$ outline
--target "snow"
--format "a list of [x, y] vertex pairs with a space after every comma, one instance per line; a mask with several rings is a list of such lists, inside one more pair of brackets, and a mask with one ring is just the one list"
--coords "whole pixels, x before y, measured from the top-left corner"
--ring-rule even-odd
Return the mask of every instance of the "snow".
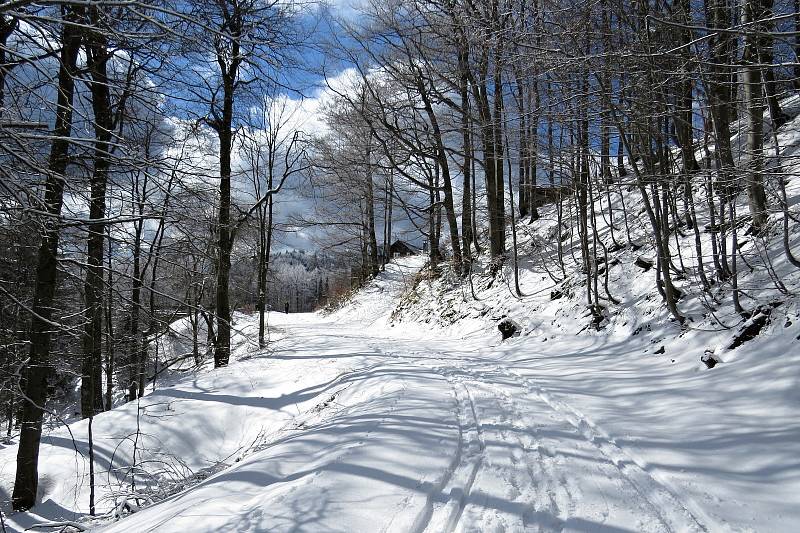
[[[609, 257], [609, 289], [621, 303], [608, 305], [601, 330], [591, 329], [580, 266], [568, 260], [563, 274], [554, 259], [557, 231], [554, 208], [548, 206], [534, 224], [519, 223], [521, 297], [515, 294], [510, 262], [494, 277], [485, 256], [474, 265], [470, 283], [459, 284], [446, 269], [437, 277], [425, 272], [423, 256], [399, 258], [334, 312], [318, 314], [269, 313], [270, 348], [257, 348], [257, 315], [235, 314], [232, 364], [222, 369], [182, 367], [164, 376], [147, 396], [94, 418], [99, 519], [88, 517], [87, 421], [49, 431], [41, 443], [39, 504], [30, 512], [7, 515], [7, 531], [19, 531], [45, 520], [74, 520], [102, 531], [325, 531], [370, 532], [569, 531], [573, 532], [760, 531], [794, 533], [800, 521], [800, 312], [795, 295], [800, 288], [800, 272], [786, 261], [780, 242], [781, 215], [773, 212], [765, 239], [741, 238], [741, 255], [756, 267], [742, 270], [739, 281], [745, 308], [774, 303], [769, 322], [756, 338], [734, 349], [729, 348], [743, 321], [730, 304], [730, 285], [721, 281], [713, 288], [714, 314], [709, 313], [698, 285], [693, 232], [675, 236], [673, 250], [688, 275], [675, 283], [686, 295], [678, 304], [688, 323], [682, 328], [668, 314], [654, 287], [654, 272], [633, 266], [638, 256], [653, 256], [650, 244], [637, 251], [625, 247]], [[598, 234], [608, 244], [612, 231], [600, 208], [613, 202], [617, 240], [625, 242], [621, 200], [628, 209], [631, 238], [647, 244], [648, 231], [636, 189], [619, 188], [597, 203]], [[0, 444], [0, 502], [7, 512], [14, 476], [16, 444]], [[188, 352], [185, 319], [158, 343], [162, 361]], [[787, 155], [800, 146], [798, 116], [778, 133]], [[797, 163], [784, 160], [790, 206], [800, 199]], [[507, 317], [520, 326], [520, 334], [503, 342], [496, 325]], [[696, 200], [701, 228], [710, 222], [701, 190]], [[143, 508], [118, 520], [112, 510], [135, 502]], [[710, 371], [699, 359], [708, 351], [721, 362]], [[800, 230], [793, 224], [791, 246], [800, 252]], [[577, 245], [574, 236], [565, 242], [566, 254]], [[709, 235], [701, 234], [704, 249], [710, 250]], [[787, 286], [786, 294], [776, 288], [775, 278]], [[771, 273], [762, 263], [765, 256], [771, 257]]]
[[[240, 339], [231, 366], [179, 378], [141, 399], [139, 461], [150, 477], [153, 495], [187, 477], [206, 478], [119, 521], [97, 520], [101, 531], [600, 531], [793, 531], [800, 520], [800, 427], [797, 421], [797, 355], [786, 353], [786, 340], [798, 335], [798, 319], [787, 329], [782, 324], [758, 342], [758, 354], [739, 354], [736, 364], [722, 364], [712, 371], [700, 371], [698, 360], [681, 358], [683, 339], [664, 340], [667, 355], [641, 357], [641, 348], [656, 336], [560, 335], [545, 326], [548, 316], [540, 313], [522, 336], [501, 343], [499, 334], [471, 319], [455, 321], [448, 330], [425, 322], [424, 312], [386, 327], [399, 296], [434, 288], [435, 282], [412, 283], [423, 259], [414, 256], [396, 263], [340, 310], [329, 315], [270, 313], [273, 348], [262, 353]], [[8, 516], [11, 532], [45, 519], [87, 520], [86, 421], [70, 424], [83, 458], [75, 454], [66, 429], [54, 430], [42, 443], [42, 503], [31, 512]], [[127, 488], [117, 481], [131, 461], [131, 438], [137, 427], [135, 403], [95, 417], [94, 425], [101, 511], [109, 511]], [[4, 495], [10, 492], [16, 448], [10, 445], [0, 451]], [[503, 284], [481, 294], [506, 299], [509, 309], [525, 304], [512, 298]], [[238, 335], [253, 335], [256, 317], [238, 316]]]

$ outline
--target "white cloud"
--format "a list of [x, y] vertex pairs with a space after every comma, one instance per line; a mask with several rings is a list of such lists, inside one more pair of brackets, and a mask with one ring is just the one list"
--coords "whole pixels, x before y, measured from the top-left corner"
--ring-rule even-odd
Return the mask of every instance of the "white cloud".
[[368, 4], [368, 0], [328, 0], [327, 4], [333, 14], [344, 19], [352, 19], [361, 15]]

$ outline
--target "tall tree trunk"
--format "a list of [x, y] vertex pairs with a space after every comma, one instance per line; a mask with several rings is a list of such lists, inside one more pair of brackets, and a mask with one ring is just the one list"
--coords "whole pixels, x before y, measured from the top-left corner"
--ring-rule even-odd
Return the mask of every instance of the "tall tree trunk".
[[494, 149], [493, 160], [496, 174], [495, 179], [495, 202], [496, 206], [495, 213], [496, 220], [492, 228], [494, 242], [497, 253], [492, 255], [498, 257], [506, 252], [505, 233], [506, 224], [505, 215], [505, 189], [504, 170], [505, 148], [503, 140], [503, 127], [502, 119], [504, 112], [502, 67], [499, 63], [499, 59], [502, 55], [502, 47], [498, 46], [499, 50], [495, 52], [495, 60], [493, 82], [493, 101], [494, 115], [491, 122], [494, 138]]
[[518, 139], [518, 206], [520, 218], [526, 217], [529, 213], [528, 184], [527, 166], [528, 162], [527, 137], [528, 132], [527, 127], [524, 84], [519, 74], [517, 74], [515, 82], [516, 88], [516, 100], [519, 116]]
[[428, 222], [429, 230], [428, 234], [429, 258], [429, 264], [431, 269], [437, 269], [439, 261], [439, 240], [436, 225], [436, 198], [435, 191], [436, 183], [432, 175], [428, 175], [428, 182], [429, 185], [428, 190], [429, 195]]
[[[775, 22], [765, 22], [756, 26], [761, 34], [756, 36], [758, 44], [756, 62], [764, 67], [760, 67], [762, 75], [766, 102], [769, 109], [772, 120], [778, 129], [788, 122], [789, 117], [782, 111], [778, 98], [777, 82], [775, 78], [775, 69], [767, 65], [772, 65], [774, 58], [774, 38], [769, 33], [775, 30]], [[760, 18], [765, 21], [773, 17], [774, 0], [758, 0], [761, 9]]]
[[[516, 219], [514, 211], [514, 203], [513, 176], [511, 158], [507, 160], [508, 164], [508, 189], [511, 208], [510, 211], [510, 218], [512, 238], [512, 264], [515, 290], [516, 296], [522, 296], [522, 293], [519, 282], [518, 244], [517, 240]], [[508, 141], [506, 136], [506, 143], [508, 146]]]
[[[145, 360], [148, 353], [149, 338], [157, 338], [155, 334], [158, 328], [158, 321], [155, 294], [156, 296], [156, 285], [158, 278], [158, 269], [160, 261], [162, 245], [165, 233], [164, 229], [169, 209], [169, 201], [174, 180], [175, 174], [173, 173], [167, 187], [158, 227], [155, 234], [154, 239], [151, 244], [148, 256], [148, 264], [152, 259], [152, 266], [150, 272], [150, 280], [148, 292], [149, 298], [149, 323], [146, 337], [142, 352], [142, 360]], [[158, 343], [156, 339], [154, 347], [154, 359], [155, 365], [153, 381], [153, 390], [155, 390], [155, 380], [158, 374]], [[139, 382], [139, 397], [143, 396], [145, 383], [144, 373], [142, 370], [142, 376]]]
[[794, 67], [794, 82], [795, 88], [800, 88], [800, 61], [796, 58], [800, 58], [800, 0], [794, 0], [793, 4], [794, 10], [794, 29], [796, 33], [793, 46], [795, 57], [797, 62]]
[[[386, 237], [384, 251], [384, 263], [388, 263], [391, 257], [392, 232], [393, 212], [393, 200], [394, 194], [393, 181], [393, 174], [390, 170], [386, 183], [386, 215], [384, 223]], [[327, 290], [325, 290], [323, 294], [327, 297]]]
[[[382, 244], [380, 258], [381, 271], [385, 271], [385, 266], [389, 259], [390, 239], [389, 219], [390, 201], [391, 203], [390, 194], [389, 177], [388, 175], [384, 181], [383, 221]], [[321, 297], [322, 291], [319, 290], [317, 295]]]
[[541, 102], [540, 91], [538, 81], [534, 80], [532, 85], [532, 89], [528, 94], [528, 108], [532, 110], [531, 117], [528, 122], [527, 135], [527, 144], [528, 162], [526, 169], [528, 176], [527, 182], [528, 188], [527, 200], [530, 217], [529, 221], [532, 222], [539, 219], [540, 217], [536, 200], [536, 193], [538, 185], [539, 141], [539, 127], [541, 112]]
[[8, 39], [13, 33], [17, 27], [18, 23], [17, 19], [12, 17], [8, 17], [4, 14], [0, 14], [0, 119], [5, 109], [5, 84], [8, 72], [13, 68], [7, 64], [7, 43]]
[[[488, 53], [484, 51], [478, 68], [479, 72], [479, 82], [473, 84], [473, 96], [478, 107], [483, 153], [489, 228], [489, 245], [490, 253], [493, 258], [500, 258], [505, 254], [504, 200], [502, 196], [503, 182], [502, 156], [497, 154], [502, 153], [502, 142], [498, 145], [498, 130], [501, 126], [495, 123], [489, 98], [488, 83]], [[497, 99], [495, 107], [503, 108]], [[501, 76], [498, 72], [496, 81], [501, 82]], [[501, 91], [501, 83], [495, 83]]]
[[[26, 398], [23, 408], [20, 439], [17, 456], [17, 465], [12, 500], [13, 510], [27, 510], [35, 504], [38, 485], [38, 460], [43, 418], [43, 405], [46, 399], [47, 379], [50, 373], [51, 322], [57, 277], [57, 259], [60, 229], [58, 221], [61, 212], [68, 160], [72, 124], [74, 89], [74, 78], [77, 74], [76, 64], [81, 42], [81, 31], [75, 24], [64, 24], [62, 31], [56, 115], [48, 164], [45, 194], [45, 208], [48, 215], [43, 221], [43, 231], [38, 256], [30, 332], [30, 347], [24, 391]], [[83, 15], [83, 7], [67, 5], [63, 9], [64, 19], [73, 22], [79, 21]]]
[[112, 266], [112, 253], [110, 235], [110, 227], [106, 226], [107, 239], [108, 243], [107, 262], [108, 275], [106, 303], [106, 362], [105, 366], [106, 382], [105, 400], [106, 404], [106, 410], [112, 410], [114, 373], [115, 369], [115, 346], [113, 316], [113, 296], [114, 278]]
[[578, 113], [579, 120], [578, 139], [578, 168], [576, 184], [576, 198], [578, 213], [580, 245], [583, 262], [583, 269], [586, 275], [587, 293], [587, 304], [591, 307], [593, 302], [592, 293], [592, 272], [597, 259], [590, 253], [589, 242], [588, 210], [594, 208], [589, 203], [588, 195], [590, 175], [589, 162], [590, 158], [589, 151], [589, 133], [587, 81], [585, 74], [581, 84], [580, 94], [583, 95]]
[[[109, 57], [105, 37], [99, 32], [92, 32], [87, 50], [87, 62], [91, 78], [90, 87], [95, 130], [94, 167], [90, 182], [90, 204], [89, 215], [90, 221], [87, 248], [87, 265], [85, 283], [85, 318], [86, 322], [83, 340], [84, 353], [81, 386], [81, 410], [83, 419], [103, 411], [102, 389], [103, 285], [104, 278], [103, 269], [104, 260], [106, 191], [110, 162], [110, 145], [113, 127], [107, 64]], [[91, 7], [92, 18], [95, 25], [99, 19], [97, 7]]]
[[[681, 153], [684, 174], [693, 174], [699, 170], [699, 166], [696, 160], [693, 139], [693, 82], [689, 68], [690, 60], [687, 51], [681, 59], [682, 63], [679, 72], [679, 80], [677, 85], [676, 110], [673, 122]], [[679, 23], [686, 25], [691, 24], [690, 0], [679, 0], [677, 17]], [[684, 29], [681, 33], [681, 44], [687, 47], [691, 40], [692, 36], [690, 31]]]
[[[143, 360], [146, 355], [142, 350], [143, 342], [140, 325], [141, 306], [141, 294], [143, 283], [143, 274], [141, 265], [142, 249], [142, 237], [144, 229], [144, 206], [149, 178], [146, 172], [135, 177], [132, 191], [133, 201], [136, 206], [138, 218], [134, 223], [133, 264], [131, 294], [131, 307], [129, 327], [130, 342], [127, 348], [129, 352], [129, 363], [128, 402], [136, 399], [139, 391], [143, 386], [145, 361]], [[140, 177], [142, 190], [140, 191]]]
[[[754, 32], [746, 33], [744, 39], [744, 67], [742, 88], [744, 97], [748, 127], [747, 136], [747, 149], [749, 157], [749, 167], [747, 175], [747, 190], [749, 207], [754, 230], [761, 231], [767, 223], [766, 198], [763, 182], [763, 121], [765, 108], [762, 87], [761, 71], [759, 65], [759, 49], [762, 39]], [[742, 24], [746, 26], [756, 23], [764, 17], [765, 13], [760, 0], [746, 0], [742, 7]], [[755, 24], [755, 29], [761, 28], [759, 24]], [[735, 226], [736, 220], [730, 222]]]
[[378, 260], [378, 250], [376, 232], [375, 215], [374, 204], [375, 200], [374, 195], [373, 170], [371, 161], [372, 153], [372, 135], [370, 134], [366, 151], [365, 199], [367, 231], [368, 261], [369, 261], [368, 276], [372, 278], [376, 277], [380, 271], [380, 266]]
[[259, 225], [259, 233], [257, 283], [258, 298], [257, 302], [257, 306], [259, 313], [259, 347], [262, 349], [266, 347], [266, 342], [265, 338], [266, 330], [266, 320], [265, 316], [266, 312], [267, 269], [266, 232], [266, 214], [264, 209], [259, 209], [258, 221]]
[[451, 248], [453, 255], [453, 268], [458, 275], [462, 275], [462, 259], [461, 244], [456, 216], [451, 175], [446, 149], [438, 119], [435, 113], [420, 72], [418, 72], [417, 83], [419, 92], [432, 128], [432, 132], [436, 146], [436, 153], [438, 167], [441, 171], [442, 182], [443, 202], [450, 236]]
[[[613, 181], [611, 170], [611, 141], [611, 130], [608, 112], [609, 98], [603, 98], [599, 116], [600, 123], [599, 127], [600, 135], [600, 184], [610, 185]], [[609, 87], [608, 80], [611, 75], [611, 56], [613, 52], [613, 46], [611, 42], [612, 32], [611, 28], [610, 11], [607, 5], [607, 0], [600, 0], [603, 51], [606, 56], [599, 74], [601, 88]], [[612, 217], [612, 239], [613, 237], [613, 215]]]
[[[259, 224], [259, 262], [258, 285], [259, 299], [258, 303], [259, 311], [259, 345], [262, 349], [266, 347], [266, 323], [265, 319], [267, 295], [267, 278], [269, 267], [269, 261], [271, 249], [273, 225], [273, 198], [271, 194], [267, 200], [266, 213], [261, 213]], [[270, 169], [268, 180], [268, 190], [272, 190], [273, 186], [273, 173]]]
[[[717, 188], [725, 202], [730, 196], [734, 180], [734, 161], [730, 141], [731, 137], [730, 124], [735, 107], [731, 82], [733, 58], [736, 43], [730, 34], [719, 32], [709, 39], [710, 61], [711, 65], [705, 81], [708, 88], [708, 97], [714, 132], [716, 151], [720, 167], [718, 181], [721, 185]], [[726, 29], [731, 25], [732, 17], [731, 9], [726, 0], [706, 0], [706, 15], [707, 25], [712, 28]]]
[[220, 173], [218, 222], [216, 308], [217, 329], [215, 342], [214, 359], [215, 367], [227, 366], [230, 358], [231, 314], [229, 295], [229, 283], [231, 264], [232, 241], [231, 206], [231, 165], [234, 88], [235, 75], [223, 73], [223, 107], [221, 121], [216, 127], [220, 143]]

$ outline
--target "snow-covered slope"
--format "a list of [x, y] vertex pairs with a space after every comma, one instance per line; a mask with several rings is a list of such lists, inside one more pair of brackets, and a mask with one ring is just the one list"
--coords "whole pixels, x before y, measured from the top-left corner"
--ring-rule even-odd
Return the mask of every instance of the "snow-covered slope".
[[[653, 495], [647, 499], [658, 508], [662, 495], [696, 519], [697, 526], [672, 524], [669, 530], [748, 531], [795, 531], [800, 521], [800, 426], [796, 413], [800, 402], [800, 315], [794, 302], [779, 309], [760, 336], [735, 350], [716, 349], [723, 362], [709, 370], [699, 361], [706, 348], [726, 345], [734, 331], [681, 331], [657, 310], [639, 320], [633, 312], [619, 319], [619, 326], [598, 332], [584, 329], [589, 320], [578, 304], [566, 309], [549, 305], [549, 295], [516, 299], [504, 284], [500, 291], [480, 291], [481, 305], [457, 307], [466, 317], [447, 327], [442, 337], [461, 336], [474, 349], [458, 362], [477, 383], [503, 383], [499, 393], [511, 393], [515, 402], [528, 404], [522, 415], [512, 415], [523, 433], [534, 432], [536, 447], [542, 443], [540, 426], [549, 428], [555, 419], [565, 424], [550, 442], [557, 462], [569, 465], [560, 489], [568, 493], [556, 507], [568, 517], [592, 500], [602, 510], [609, 494], [597, 485], [588, 493], [571, 489], [569, 484], [587, 482], [580, 465], [589, 457], [582, 447], [601, 452], [600, 457], [632, 480], [640, 494]], [[523, 324], [523, 335], [501, 343], [493, 327], [504, 314]], [[435, 308], [441, 304], [452, 317], [452, 290], [415, 298]], [[423, 323], [432, 316], [416, 305], [410, 309]], [[410, 333], [422, 329], [409, 323], [403, 328]], [[634, 532], [647, 529], [641, 524], [627, 526]], [[481, 341], [494, 336], [494, 346], [485, 346]], [[604, 482], [605, 475], [598, 475], [590, 485]], [[597, 523], [585, 531], [604, 531]]]
[[364, 327], [368, 327], [377, 330], [391, 326], [391, 315], [397, 305], [398, 300], [412, 288], [418, 280], [416, 276], [426, 263], [426, 258], [420, 255], [399, 258], [386, 265], [383, 272], [376, 279], [372, 280], [356, 291], [346, 296], [334, 312], [330, 313], [329, 318], [333, 321], [345, 323], [357, 323]]
[[[430, 380], [442, 379], [397, 361], [384, 342], [371, 341], [363, 321], [385, 321], [392, 306], [424, 260], [412, 256], [387, 266], [387, 271], [355, 297], [348, 307], [325, 319], [315, 314], [269, 314], [274, 345], [261, 353], [255, 344], [257, 316], [236, 315], [233, 362], [226, 368], [162, 380], [159, 389], [138, 401], [95, 417], [93, 425], [98, 512], [112, 518], [117, 508], [122, 514], [151, 500], [169, 499], [120, 523], [126, 531], [161, 527], [162, 531], [243, 530], [254, 518], [245, 508], [250, 501], [255, 515], [266, 501], [275, 514], [266, 513], [255, 531], [290, 525], [297, 519], [334, 527], [346, 507], [353, 514], [347, 523], [366, 532], [375, 524], [375, 507], [352, 506], [347, 498], [338, 500], [342, 510], [326, 516], [292, 509], [294, 505], [321, 505], [319, 491], [349, 496], [387, 493], [384, 499], [393, 503], [416, 495], [412, 482], [395, 488], [380, 475], [381, 464], [392, 459], [391, 476], [399, 476], [403, 463], [411, 480], [427, 467], [432, 484], [447, 469], [459, 440], [456, 418], [446, 419], [453, 400], [446, 389], [427, 386]], [[21, 530], [41, 520], [85, 520], [89, 503], [87, 420], [52, 431], [43, 440], [40, 459], [40, 504], [31, 512], [9, 516], [11, 530]], [[428, 410], [443, 408], [442, 426], [426, 434], [410, 431], [404, 439], [390, 434], [382, 439], [375, 432], [393, 411], [403, 420], [423, 419]], [[0, 448], [0, 500], [7, 507], [13, 483], [16, 445]], [[313, 472], [313, 491], [280, 507], [285, 488], [292, 494], [308, 483]], [[421, 444], [432, 450], [447, 442], [439, 454], [429, 457], [429, 466], [417, 461], [416, 446]], [[346, 483], [350, 472], [374, 472], [372, 485], [362, 480]], [[162, 350], [180, 352], [187, 348], [179, 341], [162, 342]], [[197, 523], [197, 508], [204, 508], [219, 519]], [[287, 471], [297, 482], [274, 485]], [[335, 470], [345, 456], [349, 459], [347, 472]], [[352, 450], [368, 441], [365, 451]], [[169, 519], [160, 515], [168, 508]]]
[[[634, 187], [616, 186], [597, 195], [595, 206], [598, 235], [610, 249], [615, 241], [622, 245], [607, 261], [609, 293], [620, 302], [611, 303], [603, 290], [604, 319], [598, 331], [586, 304], [586, 275], [581, 270], [577, 237], [557, 227], [555, 205], [542, 209], [540, 221], [518, 224], [521, 296], [515, 290], [510, 260], [496, 277], [484, 256], [474, 265], [470, 283], [460, 283], [447, 272], [440, 278], [419, 283], [403, 300], [394, 314], [405, 336], [427, 336], [432, 329], [447, 338], [463, 338], [467, 343], [494, 337], [494, 347], [477, 347], [468, 364], [484, 376], [498, 368], [525, 384], [577, 430], [577, 435], [601, 449], [622, 472], [634, 472], [644, 491], [667, 491], [707, 530], [796, 531], [800, 524], [800, 425], [800, 311], [796, 295], [800, 290], [800, 271], [787, 261], [781, 238], [782, 214], [774, 208], [767, 231], [759, 238], [744, 234], [745, 224], [739, 229], [739, 285], [743, 307], [755, 314], [768, 307], [769, 318], [755, 338], [741, 344], [735, 341], [752, 321], [743, 319], [732, 303], [730, 281], [717, 281], [709, 294], [702, 292], [697, 269], [695, 236], [691, 227], [672, 232], [672, 256], [685, 275], [675, 282], [684, 295], [678, 305], [688, 322], [682, 327], [669, 314], [655, 287], [655, 268], [646, 271], [635, 265], [637, 258], [655, 256], [639, 192]], [[794, 118], [778, 132], [789, 206], [800, 202], [800, 164], [794, 155], [800, 145], [800, 100], [793, 98], [782, 103]], [[703, 188], [695, 190], [702, 248], [710, 255], [709, 214]], [[518, 323], [520, 335], [501, 344], [496, 326], [506, 317]], [[800, 256], [800, 224], [790, 220], [790, 248]], [[566, 259], [563, 273], [555, 258], [556, 244], [561, 237]], [[720, 363], [710, 370], [700, 360], [709, 353]], [[777, 206], [775, 183], [771, 179], [768, 186], [772, 208]], [[707, 276], [714, 278], [713, 264], [708, 256], [704, 259]], [[744, 193], [739, 198], [739, 212], [747, 213]]]

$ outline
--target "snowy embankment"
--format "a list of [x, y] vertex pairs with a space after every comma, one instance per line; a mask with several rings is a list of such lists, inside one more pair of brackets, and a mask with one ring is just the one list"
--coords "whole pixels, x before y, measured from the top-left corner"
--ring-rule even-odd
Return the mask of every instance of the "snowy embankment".
[[[514, 381], [526, 397], [537, 396], [551, 409], [542, 408], [539, 415], [567, 421], [571, 436], [559, 439], [556, 457], [578, 463], [571, 440], [588, 442], [627, 477], [658, 508], [663, 496], [687, 511], [699, 528], [711, 531], [797, 531], [800, 526], [800, 342], [800, 272], [787, 261], [781, 239], [782, 214], [773, 212], [769, 229], [759, 238], [744, 234], [745, 223], [739, 227], [739, 289], [743, 307], [757, 316], [767, 307], [766, 324], [752, 341], [742, 333], [750, 323], [733, 309], [730, 282], [717, 282], [708, 295], [701, 292], [697, 269], [695, 235], [691, 228], [673, 231], [672, 256], [683, 272], [675, 284], [685, 294], [678, 305], [688, 322], [682, 327], [669, 315], [655, 287], [655, 269], [642, 269], [635, 262], [655, 256], [639, 191], [624, 185], [599, 194], [595, 203], [598, 236], [610, 249], [615, 241], [623, 244], [600, 269], [608, 269], [610, 294], [621, 302], [607, 305], [601, 328], [595, 331], [586, 303], [586, 276], [569, 252], [579, 256], [577, 236], [557, 227], [555, 206], [542, 208], [540, 221], [518, 224], [521, 296], [516, 294], [510, 260], [495, 277], [484, 257], [474, 267], [470, 286], [445, 278], [422, 282], [406, 296], [394, 314], [407, 336], [438, 329], [441, 337], [470, 339], [477, 352], [461, 362], [489, 382], [497, 371], [500, 379]], [[783, 101], [784, 110], [795, 117], [776, 134], [781, 146], [789, 206], [800, 203], [800, 165], [796, 158], [800, 145], [800, 98]], [[702, 248], [710, 255], [710, 218], [703, 188], [695, 190]], [[519, 325], [519, 336], [500, 343], [496, 325], [508, 317]], [[790, 220], [790, 246], [796, 256], [800, 255], [800, 224]], [[563, 273], [555, 258], [557, 240], [561, 239], [567, 259]], [[600, 488], [592, 496], [577, 490], [576, 497], [586, 503], [608, 495]], [[710, 370], [700, 360], [709, 353], [720, 363]], [[774, 182], [770, 182], [771, 206], [778, 207]], [[740, 194], [739, 212], [747, 213], [745, 194]], [[705, 257], [706, 274], [713, 277], [713, 263]], [[495, 338], [491, 347], [476, 339]], [[735, 147], [743, 142], [738, 133], [733, 140]], [[636, 246], [627, 245], [627, 230]], [[629, 522], [625, 528], [646, 529]], [[570, 475], [563, 486], [575, 481]]]
[[[350, 324], [312, 314], [269, 315], [275, 345], [262, 353], [253, 342], [255, 317], [236, 316], [237, 345], [230, 367], [174, 378], [140, 400], [95, 417], [93, 425], [98, 512], [110, 517], [93, 523], [86, 517], [89, 504], [87, 420], [48, 432], [43, 440], [40, 459], [40, 503], [31, 512], [8, 515], [6, 525], [13, 532], [43, 521], [80, 521], [85, 525], [104, 526], [113, 516], [115, 507], [128, 515], [129, 507], [146, 501], [167, 499], [118, 523], [123, 530], [201, 531], [289, 529], [305, 523], [309, 529], [340, 527], [340, 519], [357, 530], [370, 531], [383, 516], [381, 510], [419, 499], [419, 487], [427, 484], [431, 493], [453, 463], [459, 443], [459, 428], [452, 397], [443, 377], [385, 351], [387, 343], [371, 339], [355, 316], [384, 316], [423, 261], [415, 256], [388, 268], [383, 276], [341, 314], [352, 314]], [[0, 448], [0, 500], [7, 506], [13, 483], [16, 445]], [[408, 513], [396, 512], [394, 525], [401, 530], [411, 528], [420, 509], [410, 504]], [[431, 452], [427, 457], [418, 453], [419, 446]], [[131, 485], [131, 473], [136, 471], [136, 486]]]

